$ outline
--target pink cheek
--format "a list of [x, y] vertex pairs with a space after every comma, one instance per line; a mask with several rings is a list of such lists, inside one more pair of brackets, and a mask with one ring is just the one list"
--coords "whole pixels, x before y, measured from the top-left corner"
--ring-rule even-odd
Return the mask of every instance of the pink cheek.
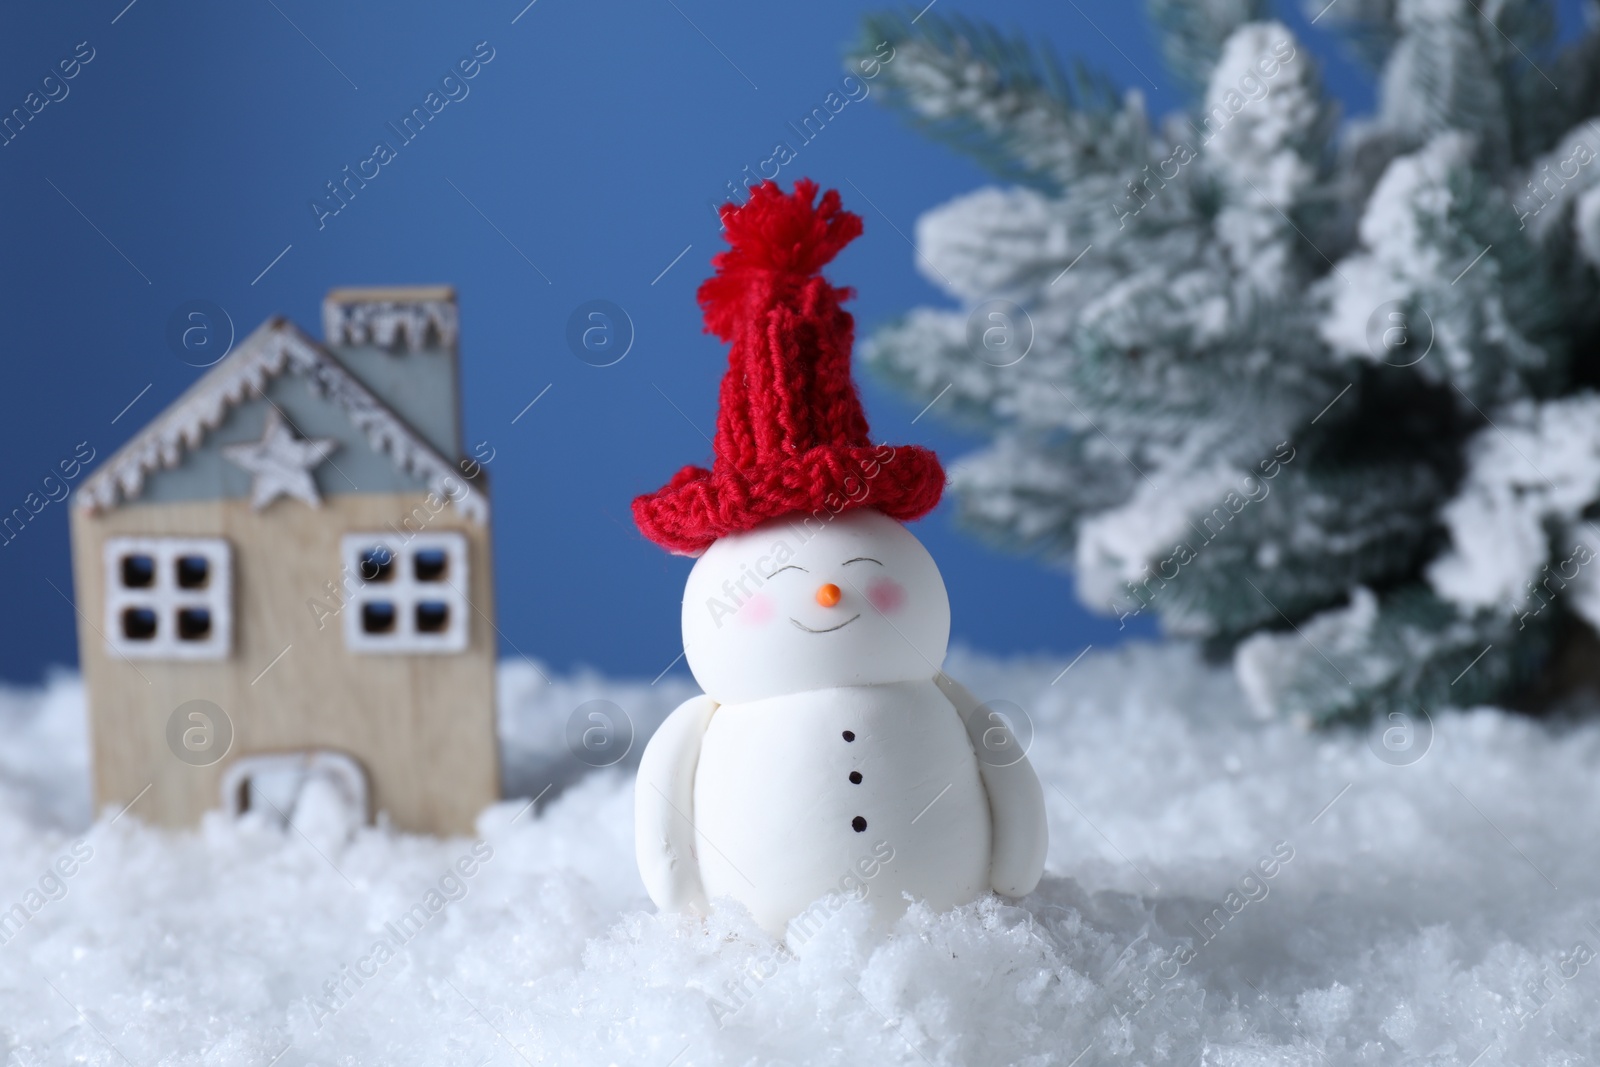
[[889, 579], [880, 578], [872, 581], [868, 586], [867, 595], [870, 602], [880, 613], [889, 614], [898, 610], [904, 605], [906, 597], [905, 590], [899, 583]]
[[740, 622], [746, 625], [759, 626], [768, 623], [775, 615], [775, 602], [769, 595], [757, 594], [750, 597], [739, 609], [737, 615]]

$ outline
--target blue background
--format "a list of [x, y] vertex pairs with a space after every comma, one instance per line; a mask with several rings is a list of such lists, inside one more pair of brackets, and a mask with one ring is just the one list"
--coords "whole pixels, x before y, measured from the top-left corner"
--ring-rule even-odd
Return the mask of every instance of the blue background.
[[[705, 462], [725, 350], [702, 332], [693, 293], [722, 242], [711, 205], [784, 139], [800, 149], [780, 180], [811, 175], [865, 218], [866, 234], [837, 260], [830, 276], [857, 289], [858, 333], [940, 295], [915, 272], [909, 237], [918, 214], [989, 180], [977, 167], [917, 135], [874, 99], [851, 104], [804, 147], [788, 128], [840, 84], [842, 47], [856, 40], [862, 6], [826, 0], [787, 6], [704, 0], [458, 2], [450, 4], [244, 0], [228, 4], [98, 0], [92, 3], [6, 5], [0, 48], [0, 113], [15, 107], [83, 40], [96, 57], [0, 156], [0, 234], [5, 385], [0, 394], [0, 512], [9, 512], [85, 439], [104, 460], [201, 374], [168, 349], [165, 324], [180, 303], [203, 298], [226, 308], [240, 336], [279, 312], [320, 336], [320, 299], [330, 286], [446, 282], [457, 286], [462, 310], [465, 442], [491, 447], [500, 628], [516, 649], [563, 668], [585, 663], [619, 675], [653, 677], [679, 654], [678, 603], [689, 564], [642, 540], [629, 520], [630, 497], [658, 487], [684, 462]], [[1137, 634], [1078, 606], [1070, 577], [991, 550], [954, 529], [948, 502], [915, 528], [941, 565], [952, 595], [955, 639], [986, 650], [1076, 652]], [[1059, 6], [1000, 0], [941, 0], [937, 12], [985, 18], [1088, 59], [1164, 113], [1183, 103], [1139, 4], [1097, 0]], [[66, 503], [52, 503], [0, 552], [0, 596], [6, 606], [0, 677], [28, 681], [76, 653], [71, 593]], [[481, 40], [496, 53], [470, 86], [320, 231], [309, 203], [346, 164], [353, 166]], [[622, 363], [599, 369], [577, 360], [563, 340], [569, 313], [592, 298], [612, 300], [630, 313], [638, 338]], [[860, 378], [875, 437], [929, 444], [950, 460], [975, 446], [911, 402]], [[1278, 12], [1324, 62], [1327, 82], [1355, 114], [1372, 108], [1369, 80], [1294, 8]]]

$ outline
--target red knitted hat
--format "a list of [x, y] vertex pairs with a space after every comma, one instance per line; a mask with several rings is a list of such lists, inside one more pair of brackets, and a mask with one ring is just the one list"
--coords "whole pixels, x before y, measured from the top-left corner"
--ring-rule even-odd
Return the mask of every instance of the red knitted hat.
[[863, 229], [860, 217], [841, 209], [838, 192], [830, 190], [815, 205], [816, 183], [802, 178], [789, 195], [769, 181], [755, 187], [746, 205], [724, 204], [720, 213], [730, 248], [713, 258], [716, 274], [697, 291], [707, 331], [730, 343], [729, 368], [722, 381], [712, 469], [686, 465], [663, 489], [633, 500], [634, 520], [647, 538], [677, 553], [698, 555], [718, 538], [788, 514], [872, 507], [901, 522], [918, 518], [938, 504], [946, 477], [934, 453], [914, 445], [890, 449], [870, 443], [866, 418], [849, 373], [854, 319], [840, 306], [854, 291], [830, 285], [818, 272]]

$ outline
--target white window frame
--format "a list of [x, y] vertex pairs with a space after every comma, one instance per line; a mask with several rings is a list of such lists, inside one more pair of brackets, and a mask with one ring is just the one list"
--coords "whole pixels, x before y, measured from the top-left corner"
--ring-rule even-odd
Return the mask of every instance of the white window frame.
[[[418, 533], [406, 541], [390, 532], [351, 533], [341, 538], [341, 561], [345, 572], [356, 583], [342, 611], [346, 646], [351, 652], [367, 654], [446, 654], [466, 651], [469, 640], [469, 604], [465, 593], [470, 579], [467, 538], [459, 532]], [[416, 605], [424, 600], [447, 604], [447, 628], [437, 633], [419, 632], [415, 625]], [[373, 602], [390, 602], [395, 608], [395, 627], [387, 633], [368, 633], [363, 626], [363, 606]], [[415, 554], [425, 550], [444, 551], [446, 561], [444, 579], [436, 582], [418, 581], [415, 576]], [[368, 581], [362, 571], [361, 558], [368, 549], [381, 546], [392, 554], [391, 577], [384, 581]]]
[[[128, 658], [183, 660], [220, 660], [230, 656], [232, 632], [232, 572], [231, 545], [223, 538], [145, 537], [113, 537], [104, 542], [105, 595], [104, 634], [109, 651]], [[183, 640], [177, 636], [178, 611], [187, 608], [204, 608], [210, 613], [211, 633], [203, 640]], [[123, 586], [122, 559], [131, 555], [149, 555], [155, 567], [152, 586], [137, 588]], [[147, 640], [127, 638], [123, 629], [123, 612], [130, 608], [145, 608], [154, 612], [158, 623], [155, 635]], [[199, 589], [181, 588], [177, 581], [177, 561], [181, 556], [204, 556], [208, 566], [207, 586]]]

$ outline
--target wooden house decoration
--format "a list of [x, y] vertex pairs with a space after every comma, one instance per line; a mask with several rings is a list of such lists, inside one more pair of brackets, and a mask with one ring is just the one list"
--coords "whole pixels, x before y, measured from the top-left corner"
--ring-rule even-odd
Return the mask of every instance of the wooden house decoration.
[[[291, 821], [298, 785], [321, 779], [366, 818], [380, 811], [400, 830], [437, 833], [468, 832], [479, 810], [498, 799], [499, 772], [493, 699], [496, 652], [488, 503], [482, 470], [462, 460], [455, 295], [448, 287], [336, 289], [326, 297], [321, 344], [281, 317], [262, 324], [81, 485], [71, 521], [81, 664], [89, 706], [96, 806], [138, 803], [136, 813], [150, 823], [192, 826], [206, 809], [274, 808]], [[176, 712], [196, 700], [221, 708], [225, 723], [196, 718], [199, 739], [226, 741], [226, 752], [181, 756], [168, 735]]]

